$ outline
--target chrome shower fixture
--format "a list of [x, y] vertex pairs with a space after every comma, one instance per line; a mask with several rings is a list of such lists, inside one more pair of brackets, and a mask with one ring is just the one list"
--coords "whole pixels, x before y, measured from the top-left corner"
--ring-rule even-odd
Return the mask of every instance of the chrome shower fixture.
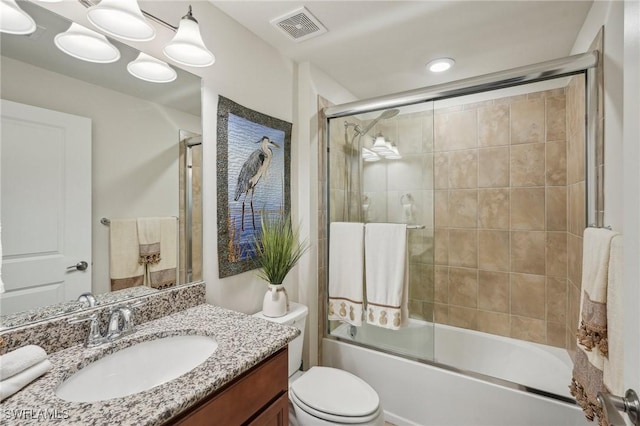
[[357, 126], [355, 130], [360, 134], [365, 134], [375, 126], [380, 120], [393, 118], [400, 112], [399, 109], [390, 109], [382, 112], [378, 117], [373, 120], [361, 131]]

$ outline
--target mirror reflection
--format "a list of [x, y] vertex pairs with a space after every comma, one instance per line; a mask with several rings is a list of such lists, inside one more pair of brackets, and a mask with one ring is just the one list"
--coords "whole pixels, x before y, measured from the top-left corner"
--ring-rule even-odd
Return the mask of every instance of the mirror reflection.
[[[2, 279], [5, 291], [0, 296], [1, 318], [27, 310], [77, 299], [85, 291], [99, 295], [123, 288], [121, 292], [97, 299], [110, 302], [114, 297], [130, 297], [169, 286], [201, 279], [201, 216], [200, 210], [201, 106], [200, 78], [173, 66], [177, 77], [167, 84], [144, 81], [127, 72], [127, 65], [139, 56], [140, 52], [116, 40], [108, 39], [120, 52], [120, 60], [107, 64], [92, 63], [73, 58], [56, 48], [53, 37], [71, 27], [69, 21], [30, 2], [18, 2], [35, 21], [39, 29], [29, 36], [1, 34], [2, 136], [0, 148], [1, 172]], [[130, 266], [144, 277], [134, 282], [145, 287], [131, 290], [129, 285], [113, 286], [113, 279], [124, 277], [113, 272], [127, 267], [110, 265], [122, 252], [122, 246], [112, 240], [112, 223], [123, 223], [119, 219], [132, 219], [136, 232], [139, 218], [144, 231], [125, 236], [129, 248], [164, 241], [160, 246], [161, 260], [139, 268]], [[173, 218], [174, 227], [158, 226], [151, 218]], [[166, 243], [166, 233], [176, 236]]]

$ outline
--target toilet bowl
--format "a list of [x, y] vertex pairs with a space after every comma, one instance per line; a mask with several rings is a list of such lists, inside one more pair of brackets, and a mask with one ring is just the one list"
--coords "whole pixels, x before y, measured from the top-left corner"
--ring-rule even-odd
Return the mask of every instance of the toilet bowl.
[[261, 312], [253, 315], [264, 319], [286, 325], [296, 326], [302, 333], [289, 344], [289, 381], [290, 423], [294, 425], [306, 426], [327, 425], [359, 425], [384, 426], [384, 415], [377, 392], [363, 380], [348, 372], [334, 368], [326, 367], [313, 367], [305, 372], [300, 371], [305, 322], [308, 312], [308, 307], [297, 303], [290, 303], [290, 310], [285, 316], [273, 318], [264, 316]]

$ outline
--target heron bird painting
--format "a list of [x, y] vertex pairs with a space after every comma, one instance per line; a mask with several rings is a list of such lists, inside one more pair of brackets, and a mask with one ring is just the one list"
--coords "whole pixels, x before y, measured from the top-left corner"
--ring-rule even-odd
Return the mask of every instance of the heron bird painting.
[[267, 175], [273, 156], [272, 147], [279, 148], [281, 147], [266, 136], [263, 136], [259, 142], [261, 146], [252, 152], [242, 166], [238, 175], [234, 201], [238, 201], [242, 196], [241, 231], [244, 231], [245, 204], [247, 196], [251, 193], [250, 200], [251, 218], [253, 229], [256, 230], [255, 214], [253, 202], [254, 194], [257, 185], [263, 177]]
[[256, 248], [256, 240], [262, 232], [261, 218], [265, 219], [283, 216], [290, 213], [291, 137], [292, 124], [247, 108], [221, 96], [218, 105], [217, 142], [217, 194], [218, 248], [219, 276], [222, 278], [259, 268], [259, 254]]

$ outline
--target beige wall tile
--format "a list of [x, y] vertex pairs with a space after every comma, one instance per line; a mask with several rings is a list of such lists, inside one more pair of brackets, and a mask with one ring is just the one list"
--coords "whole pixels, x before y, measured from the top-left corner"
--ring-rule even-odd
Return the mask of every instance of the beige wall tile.
[[449, 265], [462, 267], [473, 268], [477, 268], [477, 231], [474, 230], [449, 229]]
[[567, 203], [567, 187], [561, 186], [563, 187], [546, 187], [546, 229], [549, 231], [567, 231], [567, 218], [568, 214]]
[[572, 285], [568, 285], [569, 294], [568, 301], [569, 306], [567, 312], [569, 316], [567, 320], [568, 327], [574, 336], [577, 331], [579, 323], [580, 317], [580, 304], [581, 294], [580, 290], [576, 287]]
[[435, 117], [435, 125], [434, 136], [435, 134], [434, 146], [436, 151], [452, 150], [473, 148], [477, 147], [477, 110], [469, 110], [467, 111], [459, 111], [447, 113], [437, 113]]
[[553, 346], [561, 348], [566, 348], [566, 329], [565, 324], [559, 323], [547, 322], [547, 344]]
[[449, 271], [449, 267], [445, 266], [435, 266], [435, 293], [434, 298], [435, 302], [440, 303], [448, 303], [448, 297]]
[[435, 190], [434, 193], [434, 222], [436, 227], [445, 227], [449, 225], [448, 200], [448, 190]]
[[480, 228], [489, 229], [509, 229], [510, 217], [510, 204], [509, 189], [484, 189], [478, 191], [478, 219]]
[[423, 121], [425, 121], [422, 117], [415, 115], [410, 115], [406, 116], [398, 116], [397, 121], [397, 140], [395, 142], [398, 146], [402, 146], [402, 152], [409, 154], [420, 154], [424, 153], [423, 137], [422, 133], [423, 129]]
[[511, 144], [517, 144], [543, 142], [545, 133], [545, 106], [544, 99], [535, 99], [526, 101], [511, 103]]
[[449, 263], [448, 250], [449, 252], [449, 230], [446, 228], [436, 228], [434, 233], [435, 243], [435, 258], [434, 260], [437, 265], [448, 265]]
[[547, 321], [566, 324], [567, 302], [567, 280], [563, 277], [547, 277], [546, 281], [547, 289], [547, 315], [546, 317]]
[[483, 148], [478, 150], [478, 187], [508, 187], [510, 178], [510, 148], [508, 146], [493, 148]]
[[544, 232], [526, 231], [511, 231], [511, 271], [521, 273], [543, 275], [545, 274], [545, 251], [546, 241]]
[[462, 306], [473, 308], [477, 308], [478, 288], [478, 281], [477, 277], [478, 273], [477, 269], [457, 268], [451, 267], [449, 273], [449, 302], [451, 305]]
[[546, 184], [554, 186], [562, 186], [567, 184], [567, 145], [565, 141], [546, 142]]
[[439, 152], [434, 154], [434, 189], [448, 189], [449, 181], [449, 167], [448, 152]]
[[448, 304], [443, 304], [435, 303], [434, 306], [434, 318], [435, 322], [442, 324], [449, 324], [449, 320], [448, 309], [449, 308]]
[[510, 301], [510, 274], [505, 272], [495, 272], [480, 270], [478, 273], [478, 309], [495, 312], [509, 313]]
[[516, 188], [511, 190], [510, 194], [511, 204], [511, 229], [516, 230], [545, 230], [545, 193], [544, 188]]
[[453, 325], [452, 326], [475, 330], [477, 327], [477, 310], [475, 309], [456, 306], [449, 306], [449, 325]]
[[569, 233], [567, 241], [567, 251], [568, 273], [568, 279], [576, 286], [580, 289], [582, 277], [582, 238]]
[[565, 97], [563, 94], [562, 96], [546, 97], [546, 141], [555, 141], [564, 140], [566, 137], [566, 106]]
[[423, 313], [423, 309], [422, 300], [410, 299], [409, 300], [408, 304], [409, 318], [416, 319], [425, 320]]
[[449, 152], [448, 156], [449, 162], [449, 189], [458, 189], [462, 188], [466, 189], [475, 188], [478, 186], [478, 153], [476, 148], [471, 150], [457, 151]]
[[569, 186], [569, 212], [568, 216], [569, 220], [569, 232], [575, 235], [583, 235], [586, 224], [585, 190], [585, 183], [583, 180], [582, 182]]
[[478, 204], [477, 206], [478, 191], [474, 190], [450, 190], [448, 197], [448, 211], [449, 217], [448, 219], [450, 227], [467, 228], [477, 228], [477, 218]]
[[509, 105], [497, 105], [478, 109], [478, 123], [479, 131], [478, 140], [479, 146], [495, 146], [508, 145], [510, 142], [510, 126]]
[[409, 296], [410, 298], [422, 301], [433, 301], [434, 293], [434, 267], [431, 265], [427, 265], [419, 263], [414, 263], [409, 265]]
[[546, 237], [546, 276], [562, 277], [564, 280], [567, 276], [567, 269], [568, 265], [567, 258], [567, 232], [547, 232]]
[[544, 275], [516, 274], [511, 274], [511, 314], [545, 320], [546, 281]]
[[509, 271], [510, 266], [509, 231], [498, 231], [478, 230], [478, 265], [480, 269], [491, 271]]
[[545, 182], [545, 143], [535, 144], [512, 145], [510, 151], [510, 165], [511, 187], [521, 187], [544, 186]]
[[483, 332], [504, 336], [509, 336], [510, 332], [510, 316], [507, 314], [493, 312], [479, 311], [477, 313], [477, 330]]
[[518, 339], [545, 344], [546, 342], [546, 328], [545, 321], [537, 319], [528, 318], [516, 316], [511, 316], [511, 337]]

